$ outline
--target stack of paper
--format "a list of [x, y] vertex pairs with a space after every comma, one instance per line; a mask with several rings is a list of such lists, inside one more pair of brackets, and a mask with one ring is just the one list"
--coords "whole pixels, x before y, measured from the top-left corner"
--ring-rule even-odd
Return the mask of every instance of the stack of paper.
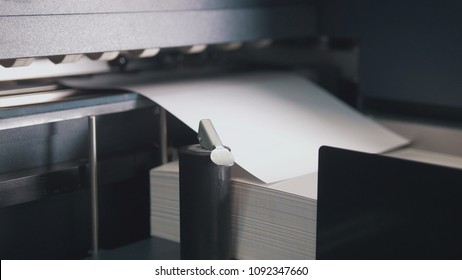
[[234, 197], [233, 202], [233, 233], [235, 237], [236, 247], [235, 257], [239, 259], [314, 259], [315, 255], [317, 180], [317, 173], [310, 174], [271, 184], [265, 184], [254, 179], [249, 175], [242, 172], [233, 172], [232, 188]]
[[180, 230], [179, 225], [180, 221], [179, 212], [179, 171], [178, 162], [172, 162], [153, 169], [150, 172], [150, 186], [151, 208], [151, 235], [178, 242], [180, 241]]
[[[234, 257], [238, 259], [313, 259], [315, 255], [316, 209], [316, 173], [302, 176], [272, 184], [265, 184], [237, 166], [232, 171], [233, 229], [233, 239]], [[174, 241], [180, 242], [179, 219], [179, 185], [178, 162], [172, 162], [151, 170], [151, 235]]]

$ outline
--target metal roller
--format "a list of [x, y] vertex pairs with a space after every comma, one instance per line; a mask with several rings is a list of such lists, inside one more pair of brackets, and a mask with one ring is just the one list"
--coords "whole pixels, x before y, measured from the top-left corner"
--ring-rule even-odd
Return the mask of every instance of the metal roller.
[[52, 56], [48, 57], [50, 61], [51, 61], [55, 64], [66, 63], [73, 63], [81, 59], [83, 55], [84, 54], [71, 54], [67, 55], [62, 55]]
[[31, 64], [34, 60], [34, 58], [17, 58], [15, 59], [8, 59], [0, 60], [0, 65], [7, 68], [12, 67], [18, 67], [27, 66]]
[[180, 51], [185, 54], [195, 54], [203, 52], [207, 47], [207, 45], [195, 45], [191, 46], [183, 47], [179, 48]]
[[234, 43], [230, 43], [218, 44], [214, 46], [214, 48], [223, 51], [233, 51], [238, 49], [242, 47], [243, 43], [241, 42], [236, 42]]
[[109, 61], [114, 59], [118, 56], [120, 52], [118, 51], [114, 51], [110, 52], [106, 52], [90, 53], [86, 54], [86, 56], [93, 60], [100, 60]]
[[160, 48], [151, 48], [149, 49], [144, 49], [132, 50], [128, 52], [129, 54], [137, 57], [142, 58], [152, 57], [156, 55], [160, 52]]

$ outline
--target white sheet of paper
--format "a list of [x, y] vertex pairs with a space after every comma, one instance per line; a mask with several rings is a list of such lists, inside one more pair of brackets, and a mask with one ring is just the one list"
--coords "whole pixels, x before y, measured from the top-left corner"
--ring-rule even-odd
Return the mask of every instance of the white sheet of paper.
[[[245, 184], [253, 186], [257, 186], [281, 192], [299, 196], [310, 199], [317, 200], [317, 177], [318, 173], [316, 172], [292, 178], [285, 180], [272, 183], [265, 183], [258, 179], [238, 165], [234, 165], [232, 168], [232, 181], [236, 184]], [[177, 172], [179, 171], [177, 167]], [[167, 168], [162, 169], [166, 170]]]
[[211, 119], [224, 145], [231, 148], [236, 162], [254, 176], [267, 183], [279, 181], [317, 171], [319, 146], [326, 145], [372, 153], [380, 153], [408, 143], [406, 139], [390, 131], [349, 107], [312, 82], [298, 75], [280, 72], [259, 72], [204, 79], [156, 83], [152, 81], [146, 83], [147, 73], [143, 77], [117, 76], [91, 79], [84, 81], [64, 82], [74, 86], [123, 88], [137, 92], [149, 98], [170, 112], [196, 132], [201, 119]]

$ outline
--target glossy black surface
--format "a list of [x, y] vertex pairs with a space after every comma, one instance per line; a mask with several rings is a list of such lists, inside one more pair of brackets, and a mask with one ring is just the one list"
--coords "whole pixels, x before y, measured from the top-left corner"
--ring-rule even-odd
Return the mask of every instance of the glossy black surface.
[[344, 150], [323, 146], [320, 150], [319, 166], [317, 230], [317, 259], [462, 259], [462, 170], [369, 154]]

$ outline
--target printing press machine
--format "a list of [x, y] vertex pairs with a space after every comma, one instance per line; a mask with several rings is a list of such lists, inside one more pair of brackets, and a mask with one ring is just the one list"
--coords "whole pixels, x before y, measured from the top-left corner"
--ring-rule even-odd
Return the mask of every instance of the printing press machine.
[[[179, 258], [178, 244], [150, 237], [149, 212], [149, 170], [175, 157], [175, 149], [196, 142], [195, 135], [178, 120], [156, 104], [137, 93], [116, 89], [77, 89], [59, 83], [65, 77], [153, 71], [153, 80], [170, 81], [265, 69], [292, 71], [311, 79], [359, 111], [371, 115], [388, 128], [412, 140], [414, 148], [462, 157], [462, 32], [461, 3], [424, 1], [413, 3], [402, 1], [278, 0], [174, 0], [98, 1], [44, 0], [40, 1], [0, 1], [0, 258], [5, 259], [82, 259], [92, 257], [92, 210], [91, 181], [95, 179], [92, 167], [98, 166], [98, 248], [102, 250], [100, 258]], [[96, 124], [89, 123], [89, 116], [96, 116]], [[92, 162], [91, 151], [97, 154], [97, 162]], [[92, 151], [91, 138], [95, 141], [96, 150]]]

